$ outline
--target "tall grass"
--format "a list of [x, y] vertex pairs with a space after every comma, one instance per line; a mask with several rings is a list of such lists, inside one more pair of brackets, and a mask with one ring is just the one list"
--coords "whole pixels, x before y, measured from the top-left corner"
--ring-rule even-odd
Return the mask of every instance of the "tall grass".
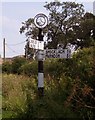
[[56, 87], [56, 82], [53, 80], [52, 79], [49, 83], [46, 78], [45, 81], [45, 95], [43, 98], [39, 98], [37, 94], [37, 80], [31, 77], [25, 77], [27, 76], [8, 74], [10, 75], [4, 74], [3, 75], [3, 107], [2, 105], [3, 111], [3, 118], [28, 118], [26, 119], [35, 118], [58, 118], [63, 117], [61, 118], [72, 117], [76, 117], [76, 114], [72, 112], [69, 108], [65, 108], [64, 103], [68, 95], [66, 92], [67, 83], [66, 80], [62, 80], [64, 81], [63, 83], [61, 79], [60, 82], [62, 82], [58, 85], [60, 85], [60, 89], [59, 90], [57, 85]]
[[19, 115], [17, 114], [20, 114], [21, 112], [21, 114], [26, 112], [27, 108], [27, 94], [30, 94], [32, 96], [32, 100], [35, 96], [34, 92], [35, 90], [36, 84], [34, 79], [33, 78], [29, 78], [21, 75], [20, 76], [16, 75], [9, 74], [11, 75], [4, 74], [2, 77], [3, 82], [2, 86], [3, 90], [3, 99], [2, 97], [3, 101], [2, 107], [3, 109], [3, 117], [7, 117], [8, 116], [4, 116], [6, 111], [10, 113], [11, 117], [15, 117]]

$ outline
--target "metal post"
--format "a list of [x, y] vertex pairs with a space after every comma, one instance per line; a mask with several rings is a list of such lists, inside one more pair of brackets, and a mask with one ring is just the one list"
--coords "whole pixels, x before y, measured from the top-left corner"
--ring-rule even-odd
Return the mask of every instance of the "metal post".
[[[43, 96], [44, 94], [44, 81], [43, 68], [43, 60], [44, 54], [43, 56], [44, 52], [44, 51], [40, 49], [40, 51], [38, 48], [38, 94], [39, 96]], [[39, 28], [39, 32], [38, 37], [39, 41], [43, 41], [42, 28], [44, 28], [48, 23], [48, 19], [46, 15], [41, 13], [42, 14], [37, 14], [34, 18], [34, 22], [35, 26]]]
[[[43, 50], [38, 50], [38, 94], [40, 97], [44, 95], [44, 80], [43, 67]], [[43, 41], [42, 29], [40, 28], [39, 27], [39, 32], [38, 37], [39, 41]]]
[[5, 37], [3, 40], [3, 59], [5, 62]]

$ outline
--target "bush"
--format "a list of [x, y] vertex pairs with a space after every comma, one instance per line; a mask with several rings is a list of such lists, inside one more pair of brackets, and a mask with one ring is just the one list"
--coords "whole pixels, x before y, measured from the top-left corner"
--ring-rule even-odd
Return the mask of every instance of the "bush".
[[12, 66], [10, 62], [4, 62], [2, 65], [2, 70], [3, 74], [4, 72], [8, 73], [8, 74], [12, 72]]
[[24, 58], [23, 58], [17, 57], [19, 58], [15, 58], [12, 62], [12, 66], [11, 64], [12, 69], [12, 73], [16, 73], [20, 74], [20, 71], [19, 70], [22, 65], [26, 63], [26, 59]]
[[58, 62], [59, 59], [47, 59], [44, 63], [44, 70], [45, 76], [49, 75], [53, 78], [55, 79], [59, 79], [63, 72], [63, 64]]
[[[81, 50], [73, 56], [72, 60], [70, 60], [66, 62], [65, 61], [64, 67], [64, 71], [66, 71], [65, 75], [70, 77], [74, 82], [72, 85], [73, 85], [72, 89], [72, 93], [71, 91], [70, 95], [67, 100], [69, 102], [67, 103], [68, 105], [70, 101], [70, 103], [73, 107], [73, 109], [75, 109], [80, 114], [81, 118], [92, 120], [94, 117], [95, 111], [94, 113], [95, 105], [95, 84], [94, 86], [95, 80], [95, 66], [94, 68], [95, 64], [95, 47], [90, 47], [92, 48], [85, 48]], [[71, 63], [73, 64], [68, 64]]]
[[[94, 118], [95, 112], [95, 61], [95, 48], [91, 47], [92, 48], [88, 48], [80, 50], [74, 55], [72, 59], [48, 59], [44, 61], [45, 81], [45, 96], [41, 99], [38, 98], [35, 94], [36, 91], [37, 93], [37, 85], [36, 81], [37, 79], [36, 78], [34, 83], [34, 76], [36, 76], [38, 72], [37, 65], [37, 61], [27, 62], [23, 63], [25, 64], [20, 64], [18, 68], [19, 72], [26, 75], [31, 76], [30, 79], [32, 80], [28, 81], [28, 76], [23, 83], [24, 84], [20, 83], [17, 88], [21, 93], [21, 97], [17, 92], [16, 96], [20, 98], [15, 100], [19, 102], [17, 103], [16, 101], [16, 104], [12, 103], [10, 95], [12, 94], [14, 95], [13, 89], [14, 90], [15, 81], [18, 82], [22, 80], [22, 82], [24, 78], [22, 78], [18, 79], [17, 77], [13, 76], [13, 78], [9, 78], [7, 88], [5, 84], [5, 88], [6, 90], [3, 96], [11, 102], [6, 102], [6, 106], [8, 109], [10, 104], [15, 104], [9, 109], [14, 109], [19, 110], [18, 115], [21, 115], [21, 112], [22, 112], [22, 117], [31, 118], [35, 117], [38, 118], [47, 118], [51, 117], [56, 119], [61, 117], [62, 118], [80, 118], [81, 120], [86, 119], [92, 120]], [[27, 97], [26, 96], [27, 99], [22, 103], [25, 96], [22, 95], [26, 95]], [[9, 80], [13, 79], [12, 84], [9, 81]], [[24, 113], [20, 108], [25, 109]], [[12, 97], [13, 100], [16, 97]], [[10, 90], [12, 92], [7, 92]], [[5, 96], [10, 96], [9, 98]], [[15, 87], [15, 92], [16, 92], [16, 88]], [[22, 93], [26, 93], [24, 94], [22, 94]], [[6, 79], [5, 82], [7, 81]], [[27, 81], [27, 86], [26, 84]]]
[[25, 75], [32, 76], [34, 76], [38, 74], [38, 68], [37, 61], [33, 61], [31, 62], [27, 62], [27, 63], [22, 65], [19, 70], [20, 72], [21, 73]]

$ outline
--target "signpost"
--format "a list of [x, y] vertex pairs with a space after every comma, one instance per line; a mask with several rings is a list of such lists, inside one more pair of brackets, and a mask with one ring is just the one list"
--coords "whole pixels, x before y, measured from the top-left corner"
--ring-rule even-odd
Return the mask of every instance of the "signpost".
[[32, 45], [36, 45], [32, 47], [37, 48], [38, 48], [38, 57], [37, 55], [38, 59], [38, 94], [39, 96], [43, 96], [44, 94], [44, 82], [43, 67], [43, 56], [44, 50], [43, 52], [44, 48], [43, 37], [42, 32], [42, 28], [43, 28], [48, 24], [48, 20], [47, 16], [41, 13], [42, 14], [37, 14], [34, 19], [34, 24], [35, 22], [36, 28], [37, 26], [39, 30], [38, 39], [39, 41], [38, 42], [37, 41], [32, 41], [32, 42], [36, 42], [38, 43], [35, 44], [33, 43]]
[[44, 51], [44, 44], [42, 32], [42, 28], [43, 28], [48, 24], [48, 20], [47, 16], [41, 13], [42, 14], [37, 14], [34, 19], [34, 24], [35, 22], [36, 28], [37, 26], [39, 30], [38, 39], [39, 40], [37, 40], [30, 38], [29, 39], [29, 47], [34, 49], [38, 50], [36, 56], [36, 57], [38, 60], [38, 94], [39, 96], [43, 96], [44, 94], [44, 82], [43, 67], [43, 59], [46, 58], [70, 58], [71, 56], [71, 50], [68, 48], [64, 49], [60, 47], [57, 49], [45, 49]]

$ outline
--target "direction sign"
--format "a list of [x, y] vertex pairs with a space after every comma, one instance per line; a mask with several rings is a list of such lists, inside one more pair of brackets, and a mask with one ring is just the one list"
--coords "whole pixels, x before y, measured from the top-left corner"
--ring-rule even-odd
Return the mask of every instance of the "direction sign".
[[44, 50], [44, 51], [46, 59], [47, 58], [70, 58], [71, 56], [71, 50], [69, 49], [48, 49]]
[[[41, 59], [50, 58], [71, 58], [71, 50], [69, 49], [45, 49], [44, 51], [40, 51], [41, 53], [40, 52], [40, 57]], [[34, 58], [38, 59], [38, 57], [39, 51], [37, 50], [34, 55]]]
[[33, 39], [30, 38], [29, 41], [29, 48], [31, 48], [39, 50], [44, 50], [44, 41], [40, 41]]
[[[41, 59], [50, 58], [71, 58], [71, 50], [69, 49], [46, 49], [42, 51], [40, 51], [41, 53], [40, 52], [40, 57]], [[34, 54], [34, 59], [38, 59], [38, 56], [39, 52], [37, 49]]]

